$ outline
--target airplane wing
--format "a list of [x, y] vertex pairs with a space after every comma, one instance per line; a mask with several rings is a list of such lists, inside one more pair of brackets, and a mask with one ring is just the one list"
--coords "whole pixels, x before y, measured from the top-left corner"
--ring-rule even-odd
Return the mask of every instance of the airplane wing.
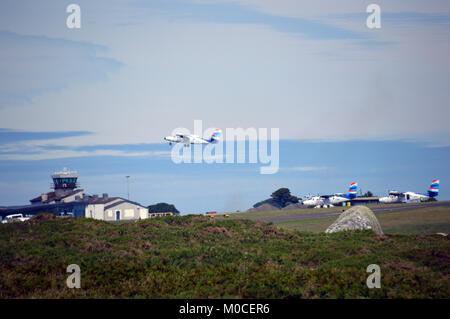
[[183, 138], [183, 143], [186, 145], [191, 144], [193, 139], [191, 135], [187, 135], [186, 137], [186, 134]]
[[176, 135], [175, 133], [175, 136], [180, 137], [182, 139], [182, 143], [185, 144], [191, 144], [191, 135], [186, 135], [177, 133]]

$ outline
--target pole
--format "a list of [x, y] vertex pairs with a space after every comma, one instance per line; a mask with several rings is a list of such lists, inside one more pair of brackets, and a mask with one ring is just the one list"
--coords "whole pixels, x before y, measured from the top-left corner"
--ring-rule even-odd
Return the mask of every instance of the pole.
[[130, 196], [129, 185], [129, 180], [130, 176], [126, 176], [127, 180], [127, 188], [128, 200], [130, 200]]

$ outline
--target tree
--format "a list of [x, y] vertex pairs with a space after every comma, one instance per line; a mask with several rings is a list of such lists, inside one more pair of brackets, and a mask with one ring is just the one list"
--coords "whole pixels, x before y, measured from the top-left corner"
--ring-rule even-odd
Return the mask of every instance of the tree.
[[289, 189], [287, 188], [281, 188], [271, 194], [271, 198], [258, 202], [252, 206], [256, 208], [264, 204], [269, 204], [278, 208], [283, 208], [290, 204], [294, 204], [299, 202], [299, 198], [295, 197], [297, 196], [292, 196]]
[[175, 214], [179, 214], [179, 212], [174, 205], [166, 203], [156, 203], [158, 204], [148, 206], [149, 212], [149, 213], [166, 212], [172, 212]]
[[281, 188], [271, 194], [271, 198], [283, 208], [290, 204], [294, 204], [299, 202], [299, 200], [296, 196], [292, 196], [289, 189], [287, 188]]
[[362, 194], [361, 198], [362, 197], [373, 197], [373, 193], [370, 191], [365, 192], [367, 193]]

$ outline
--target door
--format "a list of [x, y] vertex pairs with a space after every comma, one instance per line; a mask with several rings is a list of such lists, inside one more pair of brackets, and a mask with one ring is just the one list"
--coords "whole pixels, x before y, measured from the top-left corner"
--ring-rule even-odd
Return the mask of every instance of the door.
[[120, 211], [116, 211], [116, 220], [120, 220]]

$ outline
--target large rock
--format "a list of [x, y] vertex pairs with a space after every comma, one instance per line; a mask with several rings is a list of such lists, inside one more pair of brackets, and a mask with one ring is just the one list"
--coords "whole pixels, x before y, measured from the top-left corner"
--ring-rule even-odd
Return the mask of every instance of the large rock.
[[330, 226], [326, 229], [325, 233], [332, 233], [341, 231], [354, 230], [372, 230], [378, 234], [383, 234], [381, 227], [376, 217], [372, 211], [368, 207], [364, 206], [356, 206], [349, 209], [342, 213], [336, 221]]

